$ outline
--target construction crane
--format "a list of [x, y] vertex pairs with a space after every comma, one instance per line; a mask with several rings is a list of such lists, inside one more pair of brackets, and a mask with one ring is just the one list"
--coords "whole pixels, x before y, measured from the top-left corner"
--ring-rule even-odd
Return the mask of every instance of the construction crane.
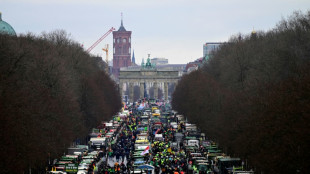
[[106, 44], [106, 47], [101, 49], [106, 52], [106, 60], [107, 68], [106, 66], [106, 71], [109, 75], [109, 67], [108, 56], [109, 48], [109, 44]]
[[107, 32], [98, 40], [89, 48], [85, 51], [89, 52], [95, 47], [106, 37], [114, 30], [116, 29], [112, 27], [108, 32]]

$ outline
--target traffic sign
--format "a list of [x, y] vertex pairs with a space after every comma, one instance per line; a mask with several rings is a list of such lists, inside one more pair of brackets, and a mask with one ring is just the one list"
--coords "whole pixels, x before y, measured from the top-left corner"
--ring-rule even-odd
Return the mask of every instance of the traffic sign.
[[69, 173], [77, 173], [78, 171], [78, 164], [68, 163], [66, 164], [65, 165], [65, 171]]

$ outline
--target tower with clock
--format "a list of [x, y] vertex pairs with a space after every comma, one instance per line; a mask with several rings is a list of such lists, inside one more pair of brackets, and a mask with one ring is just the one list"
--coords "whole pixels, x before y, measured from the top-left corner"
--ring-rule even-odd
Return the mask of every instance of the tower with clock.
[[123, 19], [121, 19], [121, 25], [118, 31], [113, 31], [113, 67], [112, 72], [115, 77], [118, 78], [120, 69], [122, 67], [126, 67], [131, 66], [131, 31], [126, 31], [125, 27], [123, 25]]

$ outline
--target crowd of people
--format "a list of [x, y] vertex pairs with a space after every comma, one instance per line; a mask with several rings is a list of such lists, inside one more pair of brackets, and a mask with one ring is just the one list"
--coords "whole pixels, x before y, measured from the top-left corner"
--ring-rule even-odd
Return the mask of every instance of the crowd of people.
[[[74, 169], [79, 174], [109, 174], [113, 173], [118, 174], [141, 173], [172, 174], [182, 174], [186, 173], [193, 174], [200, 174], [227, 173], [238, 170], [243, 170], [244, 163], [238, 158], [232, 158], [224, 154], [213, 141], [207, 139], [204, 134], [199, 131], [195, 124], [188, 123], [183, 115], [180, 115], [166, 108], [166, 105], [141, 103], [137, 103], [126, 108], [121, 112], [108, 122], [102, 122], [101, 125], [93, 129], [87, 145], [81, 145], [82, 147], [75, 147], [71, 150], [83, 150], [79, 152], [76, 151], [63, 157], [52, 166], [54, 166], [50, 173], [65, 172], [72, 170], [66, 166], [73, 164], [78, 164], [78, 168]], [[248, 172], [253, 174], [253, 171]], [[221, 165], [217, 162], [220, 161]]]
[[[162, 125], [160, 129], [154, 130], [154, 122], [151, 122], [152, 118], [152, 113], [149, 113], [149, 118], [148, 127], [144, 130], [148, 130], [148, 140], [150, 143], [150, 151], [143, 155], [144, 163], [154, 167], [154, 172], [158, 174], [171, 174], [169, 173], [178, 174], [188, 173], [191, 170], [195, 170], [195, 167], [190, 169], [191, 165], [190, 156], [190, 152], [186, 152], [186, 149], [181, 142], [178, 146], [173, 146], [170, 144], [176, 140], [174, 136], [176, 132], [183, 133], [185, 136], [185, 127], [183, 122], [179, 122], [171, 112], [166, 124], [161, 123]], [[122, 122], [120, 131], [118, 133], [116, 142], [112, 144], [106, 149], [107, 157], [98, 167], [97, 173], [101, 174], [116, 173], [130, 173], [135, 170], [134, 159], [134, 152], [136, 149], [135, 145], [136, 139], [141, 131], [136, 128], [141, 124], [141, 116], [146, 113], [138, 109], [139, 104], [128, 108], [129, 114]], [[177, 128], [173, 128], [169, 123], [173, 121], [178, 123]], [[163, 139], [156, 139], [155, 134], [161, 134]]]

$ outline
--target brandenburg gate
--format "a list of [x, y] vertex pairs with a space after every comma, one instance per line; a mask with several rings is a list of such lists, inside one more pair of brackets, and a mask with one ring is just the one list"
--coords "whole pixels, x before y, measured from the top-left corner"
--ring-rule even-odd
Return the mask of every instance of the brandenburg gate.
[[119, 87], [121, 95], [122, 97], [124, 92], [123, 90], [125, 84], [129, 91], [129, 101], [133, 103], [134, 90], [134, 86], [139, 86], [140, 88], [140, 98], [144, 98], [144, 92], [146, 89], [146, 91], [152, 87], [154, 88], [154, 98], [158, 100], [158, 90], [159, 88], [163, 91], [164, 95], [164, 99], [167, 100], [168, 98], [168, 85], [170, 84], [174, 84], [174, 88], [177, 85], [179, 78], [180, 80], [179, 71], [175, 70], [161, 70], [156, 68], [156, 66], [151, 64], [150, 59], [149, 57], [145, 66], [143, 61], [140, 69], [128, 69], [130, 68], [120, 70], [119, 81]]

